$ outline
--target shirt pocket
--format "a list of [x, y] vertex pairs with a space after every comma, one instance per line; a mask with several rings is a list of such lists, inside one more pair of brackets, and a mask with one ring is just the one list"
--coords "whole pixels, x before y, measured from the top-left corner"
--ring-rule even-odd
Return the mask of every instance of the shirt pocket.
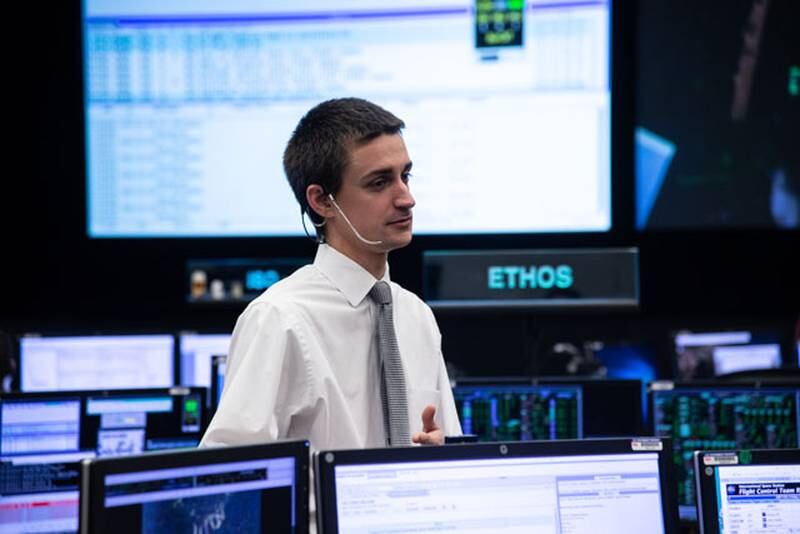
[[426, 406], [431, 405], [436, 408], [434, 419], [437, 426], [443, 429], [441, 414], [441, 395], [439, 390], [425, 389], [409, 389], [409, 407], [410, 429], [411, 433], [422, 431], [422, 412]]

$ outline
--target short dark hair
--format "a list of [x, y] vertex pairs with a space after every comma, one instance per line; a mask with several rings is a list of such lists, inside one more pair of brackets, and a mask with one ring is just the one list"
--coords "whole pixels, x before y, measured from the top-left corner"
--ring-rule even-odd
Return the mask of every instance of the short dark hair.
[[[323, 218], [311, 209], [306, 198], [306, 191], [309, 185], [319, 184], [327, 194], [337, 193], [341, 185], [342, 174], [348, 163], [351, 148], [385, 134], [398, 134], [405, 126], [403, 121], [388, 111], [373, 103], [359, 98], [342, 98], [322, 102], [307, 112], [299, 122], [288, 143], [283, 156], [284, 171], [301, 209], [301, 213], [306, 213], [314, 223], [320, 224]], [[318, 226], [318, 236], [322, 237], [323, 233]]]

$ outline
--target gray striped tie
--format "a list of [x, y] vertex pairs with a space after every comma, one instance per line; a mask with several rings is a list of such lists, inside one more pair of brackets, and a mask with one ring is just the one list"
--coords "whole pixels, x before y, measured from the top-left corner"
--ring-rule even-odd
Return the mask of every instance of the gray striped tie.
[[378, 281], [369, 292], [370, 296], [378, 305], [378, 312], [376, 329], [378, 338], [382, 380], [381, 387], [385, 426], [389, 446], [401, 446], [410, 445], [410, 438], [407, 396], [404, 371], [394, 327], [391, 290], [389, 284], [383, 281]]

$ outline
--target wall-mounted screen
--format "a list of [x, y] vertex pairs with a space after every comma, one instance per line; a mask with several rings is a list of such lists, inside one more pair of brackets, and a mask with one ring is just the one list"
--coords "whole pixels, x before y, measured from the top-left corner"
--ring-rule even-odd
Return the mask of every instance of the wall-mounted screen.
[[88, 231], [90, 237], [269, 236], [303, 235], [300, 212], [282, 171], [282, 153], [294, 127], [305, 112], [324, 99], [348, 96], [367, 97], [406, 121], [404, 137], [414, 164], [415, 225], [418, 233], [436, 234], [606, 231], [611, 227], [610, 172], [610, 105], [611, 9], [609, 0], [557, 3], [541, 0], [518, 0], [501, 4], [475, 0], [427, 0], [372, 2], [353, 0], [206, 1], [130, 1], [86, 0], [83, 11]]
[[671, 0], [641, 0], [637, 10], [637, 45], [636, 215], [637, 228], [641, 230], [708, 228], [800, 228], [800, 65], [796, 23], [800, 14], [797, 1], [729, 0], [722, 5], [708, 2], [675, 2]]

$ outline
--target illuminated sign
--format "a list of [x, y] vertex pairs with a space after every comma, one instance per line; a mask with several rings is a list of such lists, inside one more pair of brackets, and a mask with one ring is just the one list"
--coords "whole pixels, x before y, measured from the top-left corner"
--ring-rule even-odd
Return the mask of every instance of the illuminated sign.
[[636, 307], [639, 301], [638, 272], [638, 250], [634, 248], [581, 249], [454, 251], [428, 251], [423, 256], [424, 280], [424, 298], [432, 308], [467, 308], [500, 307], [535, 308], [574, 307]]

